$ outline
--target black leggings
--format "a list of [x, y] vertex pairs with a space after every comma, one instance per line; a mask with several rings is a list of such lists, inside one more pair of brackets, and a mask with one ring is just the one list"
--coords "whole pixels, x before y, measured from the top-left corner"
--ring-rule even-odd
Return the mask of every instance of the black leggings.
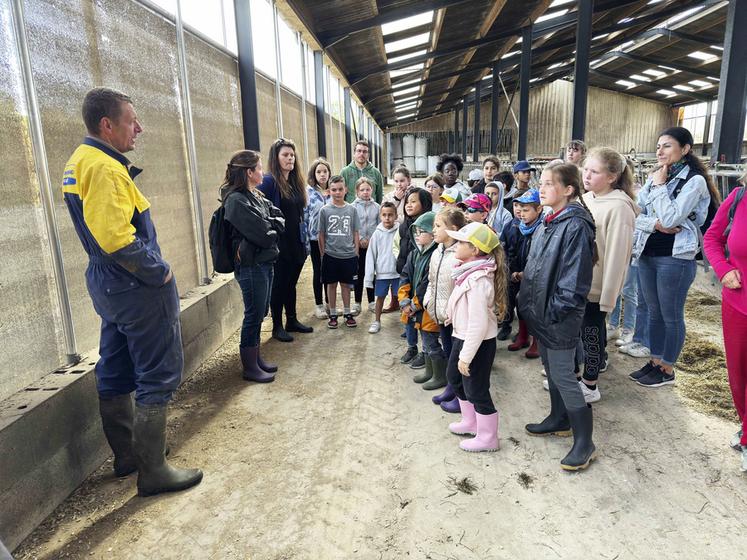
[[323, 293], [324, 295], [324, 300], [329, 301], [325, 290], [323, 289], [323, 285], [321, 279], [321, 256], [317, 240], [310, 240], [310, 253], [312, 264], [313, 273], [312, 280], [312, 284], [314, 295], [316, 305], [322, 305], [323, 301]]
[[591, 302], [587, 302], [585, 309], [581, 331], [581, 339], [583, 344], [584, 358], [584, 368], [583, 379], [595, 382], [598, 378], [600, 370], [606, 358], [606, 312], [601, 311], [599, 303]]
[[[359, 253], [357, 277], [354, 288], [355, 303], [362, 303], [363, 286], [365, 274], [365, 268], [367, 248], [360, 248]], [[370, 303], [374, 301], [374, 288], [366, 288], [368, 302]]]
[[516, 309], [516, 315], [518, 315], [517, 304], [517, 298], [520, 286], [520, 283], [512, 282], [509, 277], [507, 280], [507, 301], [506, 314], [501, 322], [501, 326], [510, 326], [513, 322]]
[[304, 263], [296, 263], [280, 259], [274, 264], [274, 274], [272, 287], [270, 307], [272, 312], [273, 328], [282, 326], [282, 311], [285, 307], [286, 319], [295, 319], [297, 314], [296, 312], [297, 290], [296, 288]]
[[483, 341], [469, 366], [469, 376], [463, 376], [458, 369], [459, 355], [464, 343], [461, 339], [452, 336], [452, 347], [447, 368], [447, 379], [459, 399], [468, 401], [473, 404], [478, 414], [489, 415], [496, 412], [489, 390], [491, 370], [496, 350], [496, 341], [495, 337]]

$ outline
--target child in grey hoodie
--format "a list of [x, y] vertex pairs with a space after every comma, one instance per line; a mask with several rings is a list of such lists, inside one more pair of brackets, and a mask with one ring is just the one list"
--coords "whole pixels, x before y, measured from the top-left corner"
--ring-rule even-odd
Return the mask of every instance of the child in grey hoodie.
[[[372, 199], [374, 188], [372, 180], [364, 176], [355, 183], [356, 198], [352, 205], [356, 210], [360, 224], [360, 241], [358, 269], [354, 292], [355, 300], [353, 308], [353, 315], [360, 314], [363, 291], [363, 279], [365, 272], [367, 250], [371, 238], [379, 222], [379, 204]], [[369, 310], [373, 312], [374, 291], [371, 287], [367, 292], [367, 298], [369, 305]]]
[[376, 298], [375, 309], [375, 319], [369, 327], [369, 333], [378, 333], [380, 329], [380, 320], [385, 299], [390, 290], [396, 293], [399, 286], [399, 274], [396, 268], [396, 258], [393, 251], [393, 244], [394, 238], [398, 231], [396, 218], [397, 214], [397, 207], [391, 202], [387, 201], [382, 203], [380, 211], [380, 222], [369, 240], [365, 266], [364, 286], [368, 289], [373, 289]]

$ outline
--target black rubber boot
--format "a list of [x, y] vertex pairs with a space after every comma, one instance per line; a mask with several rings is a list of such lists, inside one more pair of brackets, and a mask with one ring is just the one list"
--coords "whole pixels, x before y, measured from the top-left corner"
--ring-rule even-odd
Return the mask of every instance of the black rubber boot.
[[161, 493], [184, 490], [196, 485], [202, 480], [203, 474], [200, 469], [180, 469], [172, 467], [167, 463], [165, 456], [165, 437], [167, 405], [142, 405], [138, 404], [135, 408], [134, 423], [134, 450], [139, 472], [137, 484], [139, 496], [149, 496]]
[[429, 355], [424, 353], [425, 368], [424, 371], [414, 376], [413, 379], [414, 382], [419, 384], [428, 381], [432, 378], [433, 372], [432, 365], [432, 361]]
[[574, 442], [571, 450], [561, 462], [561, 467], [565, 470], [573, 471], [582, 470], [588, 467], [591, 461], [596, 458], [596, 450], [592, 440], [593, 426], [593, 415], [591, 405], [588, 404], [584, 407], [568, 410], [568, 412], [573, 432]]
[[307, 334], [313, 332], [313, 327], [307, 326], [299, 322], [295, 316], [291, 317], [288, 317], [286, 321], [285, 330], [288, 332], [297, 332]]
[[501, 328], [496, 337], [498, 340], [503, 341], [508, 339], [511, 333], [512, 327], [510, 322], [505, 324], [505, 322], [501, 324]]
[[240, 347], [240, 353], [242, 365], [242, 376], [244, 380], [260, 383], [268, 383], [274, 381], [275, 377], [272, 373], [268, 373], [258, 365], [258, 356], [259, 346], [253, 347]]
[[556, 436], [567, 437], [571, 435], [571, 425], [567, 411], [557, 386], [548, 378], [550, 396], [551, 408], [550, 414], [540, 424], [528, 424], [524, 427], [530, 435], [541, 436], [555, 435]]
[[431, 379], [423, 384], [422, 388], [425, 390], [434, 390], [442, 388], [447, 385], [446, 371], [447, 365], [447, 360], [444, 358], [431, 358], [431, 365], [433, 373]]
[[114, 454], [114, 472], [116, 477], [124, 477], [136, 471], [137, 465], [133, 449], [133, 402], [130, 394], [116, 396], [111, 399], [99, 399], [99, 406], [103, 429], [108, 442]]
[[261, 356], [261, 346], [258, 346], [257, 359], [257, 365], [264, 371], [268, 373], [275, 373], [278, 371], [278, 367], [276, 364], [264, 361]]

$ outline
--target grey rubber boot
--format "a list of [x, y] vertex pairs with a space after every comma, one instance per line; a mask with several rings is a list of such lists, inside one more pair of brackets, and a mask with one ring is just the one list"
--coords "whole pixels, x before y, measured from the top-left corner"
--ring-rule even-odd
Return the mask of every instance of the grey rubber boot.
[[447, 360], [444, 358], [431, 358], [431, 365], [433, 374], [430, 380], [424, 383], [422, 387], [425, 390], [434, 390], [442, 388], [447, 385], [446, 371], [447, 365]]
[[167, 463], [165, 456], [165, 436], [167, 409], [167, 405], [143, 405], [139, 404], [135, 407], [134, 428], [134, 450], [139, 473], [137, 483], [139, 496], [148, 496], [166, 492], [179, 491], [189, 488], [197, 484], [202, 480], [203, 474], [199, 469], [180, 469], [172, 467]]
[[99, 406], [103, 429], [108, 442], [114, 454], [114, 472], [116, 477], [125, 477], [137, 470], [137, 465], [133, 449], [133, 402], [130, 394], [123, 394], [110, 399], [103, 399], [99, 396]]

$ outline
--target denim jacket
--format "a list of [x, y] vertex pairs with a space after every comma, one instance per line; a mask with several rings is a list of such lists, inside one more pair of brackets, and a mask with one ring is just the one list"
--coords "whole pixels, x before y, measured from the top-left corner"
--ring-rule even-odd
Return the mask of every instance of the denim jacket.
[[311, 240], [315, 241], [318, 240], [319, 218], [319, 211], [329, 200], [329, 196], [324, 196], [312, 186], [307, 185], [308, 203], [304, 210], [304, 224], [307, 241]]
[[[663, 187], [652, 189], [652, 180], [648, 179], [638, 194], [638, 202], [641, 212], [636, 219], [635, 226], [633, 250], [633, 264], [636, 264], [644, 249], [649, 236], [654, 232], [657, 220], [665, 227], [669, 228], [679, 226], [682, 230], [675, 235], [672, 256], [680, 259], [693, 260], [698, 252], [702, 236], [699, 227], [705, 223], [710, 201], [710, 194], [704, 177], [700, 175], [693, 176], [683, 186], [677, 198], [672, 199], [672, 194], [680, 179], [686, 179], [691, 167], [686, 166]], [[689, 219], [692, 214], [695, 220]]]

